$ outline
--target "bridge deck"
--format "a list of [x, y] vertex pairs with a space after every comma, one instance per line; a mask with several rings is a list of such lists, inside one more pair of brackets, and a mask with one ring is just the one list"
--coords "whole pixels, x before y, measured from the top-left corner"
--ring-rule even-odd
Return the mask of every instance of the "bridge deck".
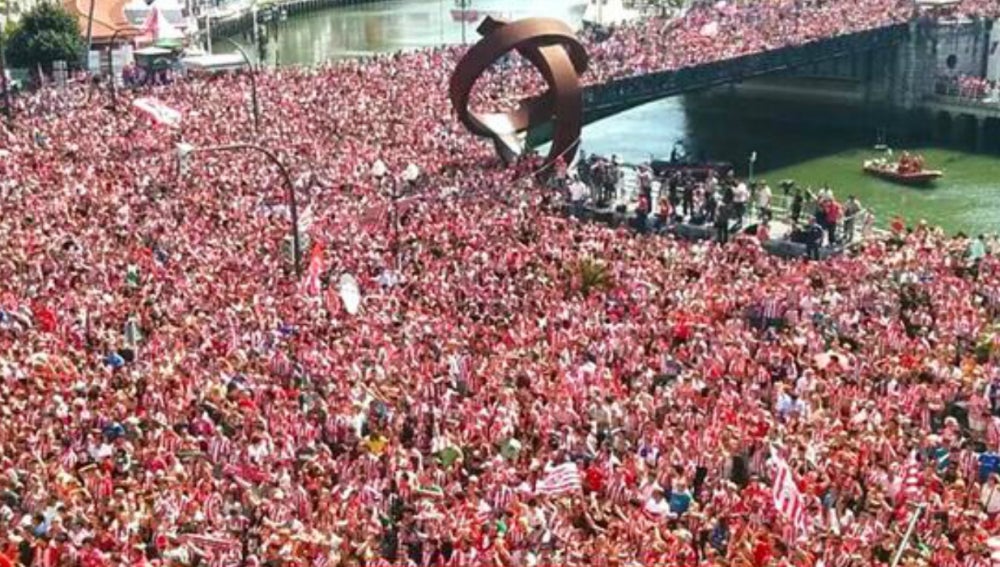
[[927, 109], [934, 112], [946, 112], [959, 115], [970, 115], [977, 118], [990, 119], [1000, 119], [1000, 101], [979, 101], [961, 97], [937, 95], [926, 100], [923, 106]]
[[[851, 55], [894, 46], [907, 40], [910, 35], [910, 24], [904, 23], [864, 31], [729, 59], [715, 61], [692, 67], [651, 73], [638, 76], [623, 78], [601, 84], [592, 85], [584, 89], [584, 123], [590, 123], [637, 106], [660, 99], [727, 84], [737, 83], [747, 79], [798, 68]], [[531, 132], [528, 137], [529, 145], [539, 145], [551, 137], [551, 128], [543, 127]]]

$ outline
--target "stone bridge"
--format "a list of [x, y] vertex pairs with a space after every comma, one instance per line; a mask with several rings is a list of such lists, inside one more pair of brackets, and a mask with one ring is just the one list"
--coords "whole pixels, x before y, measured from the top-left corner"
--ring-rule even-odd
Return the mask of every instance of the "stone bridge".
[[[584, 123], [590, 123], [656, 100], [726, 85], [738, 85], [748, 80], [769, 76], [780, 77], [817, 76], [855, 85], [859, 101], [870, 107], [883, 107], [908, 111], [930, 111], [935, 79], [950, 70], [956, 73], [974, 74], [984, 60], [990, 23], [982, 21], [941, 24], [926, 19], [907, 22], [734, 58], [709, 62], [693, 67], [629, 77], [587, 87], [584, 91]], [[551, 127], [543, 126], [528, 133], [527, 144], [533, 146], [545, 143], [550, 137]]]

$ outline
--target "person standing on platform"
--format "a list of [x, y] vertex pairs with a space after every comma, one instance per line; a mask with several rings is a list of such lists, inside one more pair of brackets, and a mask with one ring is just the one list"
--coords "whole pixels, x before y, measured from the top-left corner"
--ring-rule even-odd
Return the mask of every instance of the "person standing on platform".
[[824, 228], [814, 219], [806, 229], [806, 239], [807, 257], [811, 260], [820, 260], [820, 250], [822, 243], [824, 232]]
[[730, 235], [730, 220], [733, 215], [733, 204], [719, 204], [717, 208], [714, 225], [716, 229], [716, 238], [719, 244], [723, 245], [728, 243]]
[[733, 195], [732, 199], [733, 209], [732, 213], [738, 225], [741, 225], [746, 211], [747, 204], [750, 198], [750, 193], [746, 183], [740, 182], [733, 188]]
[[790, 214], [792, 222], [796, 225], [798, 224], [802, 214], [804, 203], [804, 197], [801, 189], [796, 189], [792, 201], [790, 208]]
[[861, 204], [854, 195], [850, 195], [844, 207], [844, 242], [849, 243], [853, 241], [855, 233], [856, 221], [862, 211]]
[[695, 189], [693, 183], [686, 181], [681, 191], [682, 193], [682, 213], [685, 218], [689, 218], [693, 214], [694, 206], [694, 193]]
[[761, 183], [761, 185], [756, 194], [756, 202], [759, 216], [762, 221], [770, 220], [771, 216], [771, 204], [773, 193], [766, 181]]

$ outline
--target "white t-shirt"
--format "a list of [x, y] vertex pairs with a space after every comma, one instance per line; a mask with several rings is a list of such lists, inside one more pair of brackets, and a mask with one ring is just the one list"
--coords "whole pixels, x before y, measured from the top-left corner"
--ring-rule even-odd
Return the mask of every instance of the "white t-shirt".
[[746, 203], [749, 198], [749, 191], [744, 183], [739, 183], [735, 188], [733, 192], [733, 201], [736, 203]]
[[653, 496], [646, 500], [644, 507], [644, 513], [649, 516], [658, 517], [666, 517], [670, 512], [669, 500], [663, 498], [658, 500]]
[[769, 186], [765, 185], [757, 192], [757, 202], [759, 207], [766, 208], [770, 206], [770, 202], [772, 198], [772, 192]]

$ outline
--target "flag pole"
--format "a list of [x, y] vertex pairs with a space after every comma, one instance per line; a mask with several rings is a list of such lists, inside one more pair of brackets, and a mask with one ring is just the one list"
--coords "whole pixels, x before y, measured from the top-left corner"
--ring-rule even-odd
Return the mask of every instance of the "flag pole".
[[908, 545], [909, 540], [911, 537], [916, 525], [926, 506], [925, 504], [920, 504], [912, 515], [906, 531], [902, 540], [894, 555], [893, 559], [891, 563], [891, 567], [897, 567]]

